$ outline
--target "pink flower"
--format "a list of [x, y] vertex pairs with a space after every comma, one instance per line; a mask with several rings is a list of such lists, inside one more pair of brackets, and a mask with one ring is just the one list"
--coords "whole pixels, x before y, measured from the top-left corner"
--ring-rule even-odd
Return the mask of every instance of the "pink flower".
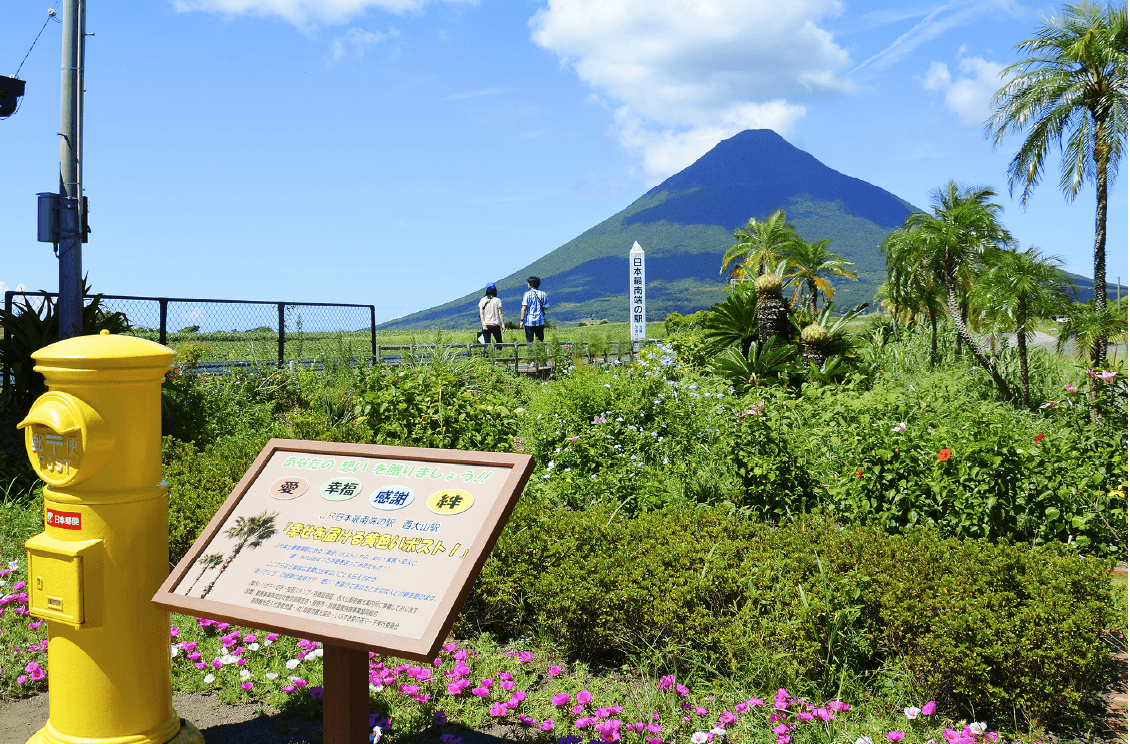
[[703, 707], [699, 706], [694, 708], [695, 713], [701, 716], [706, 715], [708, 711]]
[[285, 693], [289, 695], [295, 692], [296, 688], [294, 685], [287, 685], [282, 688]]
[[1077, 387], [1071, 383], [1068, 383], [1063, 386], [1068, 394], [1073, 394], [1077, 391]]
[[481, 698], [487, 698], [490, 694], [489, 688], [481, 687], [476, 687], [471, 690], [472, 694]]
[[894, 427], [890, 430], [894, 433], [901, 433], [905, 431], [907, 427], [907, 423], [904, 421], [900, 422]]
[[[1106, 370], [1101, 372], [1096, 376], [1104, 382], [1111, 382], [1117, 376], [1117, 372], [1108, 370]], [[14, 588], [19, 588], [19, 586]]]
[[30, 629], [38, 629], [42, 624], [43, 620], [36, 620], [27, 624]]
[[459, 650], [454, 653], [453, 658], [458, 661], [462, 661], [467, 659], [467, 654], [465, 650]]
[[851, 706], [838, 700], [832, 700], [828, 705], [829, 709], [835, 712], [845, 712], [850, 711]]
[[728, 711], [724, 711], [719, 718], [720, 722], [726, 724], [735, 722], [737, 719], [736, 715]]
[[253, 643], [257, 641], [257, 636], [254, 634], [248, 634], [242, 638], [244, 643]]
[[457, 682], [454, 682], [447, 684], [447, 692], [452, 695], [458, 695], [462, 693], [463, 687]]
[[175, 626], [170, 626], [170, 638], [176, 638], [179, 634], [179, 628]]
[[548, 674], [553, 677], [559, 676], [561, 670], [560, 666], [556, 666], [549, 667]]
[[777, 740], [777, 744], [788, 744], [791, 740], [789, 735], [785, 734], [778, 737]]
[[538, 726], [539, 730], [546, 731], [550, 731], [554, 728], [554, 724], [551, 719], [546, 719]]
[[551, 702], [553, 705], [559, 707], [568, 704], [570, 700], [569, 694], [564, 692], [556, 694], [552, 697]]
[[527, 663], [533, 660], [534, 656], [532, 652], [525, 651], [518, 654], [518, 658], [520, 663]]
[[492, 717], [504, 717], [509, 713], [508, 709], [504, 704], [497, 702], [491, 706], [489, 713]]
[[16, 678], [17, 683], [22, 685], [26, 683], [28, 681], [28, 677], [25, 675], [21, 675]]
[[240, 687], [245, 690], [251, 690], [253, 687], [253, 682], [249, 681], [240, 684]]
[[900, 731], [891, 731], [886, 734], [886, 738], [892, 742], [899, 742], [905, 737], [905, 733]]
[[923, 706], [921, 711], [923, 715], [933, 715], [936, 709], [936, 705], [935, 701], [931, 700]]
[[294, 678], [291, 680], [295, 686], [300, 689], [305, 687], [309, 684], [305, 679], [301, 678]]
[[24, 671], [29, 673], [31, 680], [36, 681], [43, 680], [46, 676], [46, 672], [35, 662], [30, 662], [25, 667]]
[[791, 729], [786, 724], [781, 723], [771, 729], [773, 733], [780, 735], [787, 733]]
[[759, 709], [764, 707], [765, 703], [760, 699], [756, 698], [752, 698], [748, 700], [745, 703]]
[[198, 669], [205, 669], [208, 665], [207, 663], [203, 662], [197, 662], [193, 665]]
[[509, 691], [513, 689], [516, 685], [515, 681], [509, 680], [503, 680], [500, 684], [503, 690]]
[[577, 694], [576, 698], [579, 704], [586, 704], [592, 700], [592, 693], [585, 689], [581, 689]]

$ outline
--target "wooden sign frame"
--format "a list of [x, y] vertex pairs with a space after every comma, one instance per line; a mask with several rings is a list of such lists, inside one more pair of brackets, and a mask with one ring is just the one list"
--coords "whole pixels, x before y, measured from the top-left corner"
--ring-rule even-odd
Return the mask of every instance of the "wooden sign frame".
[[[163, 609], [323, 642], [328, 646], [376, 652], [429, 663], [436, 656], [517, 501], [535, 466], [530, 455], [280, 439], [269, 441], [227, 499], [154, 596], [152, 602]], [[190, 596], [175, 591], [197, 565], [197, 561], [223, 530], [254, 486], [256, 494], [270, 486], [257, 480], [271, 462], [277, 472], [277, 459], [288, 452], [296, 456], [373, 459], [508, 469], [502, 487], [492, 484], [489, 491], [498, 493], [492, 500], [483, 498], [486, 513], [473, 539], [461, 557], [450, 582], [437, 598], [433, 613], [420, 638], [410, 638], [359, 627], [350, 627], [279, 611]], [[286, 501], [278, 501], [277, 508], [285, 510]]]

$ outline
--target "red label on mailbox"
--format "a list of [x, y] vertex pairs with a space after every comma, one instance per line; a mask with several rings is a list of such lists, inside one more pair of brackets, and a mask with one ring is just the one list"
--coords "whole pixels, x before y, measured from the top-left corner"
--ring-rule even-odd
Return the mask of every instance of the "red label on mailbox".
[[45, 523], [48, 525], [65, 529], [77, 530], [81, 529], [81, 514], [76, 512], [64, 512], [49, 508], [45, 512]]

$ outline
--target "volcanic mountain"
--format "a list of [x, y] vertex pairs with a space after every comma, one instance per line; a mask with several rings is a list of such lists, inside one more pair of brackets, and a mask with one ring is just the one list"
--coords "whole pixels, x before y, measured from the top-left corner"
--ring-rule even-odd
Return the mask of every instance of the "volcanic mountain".
[[[648, 191], [633, 204], [496, 284], [508, 317], [515, 318], [529, 274], [540, 276], [551, 299], [549, 322], [559, 324], [585, 319], [628, 320], [627, 261], [634, 240], [646, 250], [647, 319], [660, 321], [673, 311], [688, 314], [722, 300], [726, 278], [719, 273], [723, 253], [735, 243], [731, 232], [752, 217], [761, 219], [781, 207], [802, 238], [809, 241], [831, 238], [830, 250], [853, 263], [859, 281], [836, 280], [836, 306], [842, 309], [873, 300], [876, 287], [885, 279], [885, 264], [878, 245], [916, 208], [904, 200], [872, 184], [835, 171], [770, 130], [747, 130], [723, 141], [685, 169]], [[447, 303], [384, 323], [382, 329], [466, 328], [478, 325], [477, 303], [480, 290]]]

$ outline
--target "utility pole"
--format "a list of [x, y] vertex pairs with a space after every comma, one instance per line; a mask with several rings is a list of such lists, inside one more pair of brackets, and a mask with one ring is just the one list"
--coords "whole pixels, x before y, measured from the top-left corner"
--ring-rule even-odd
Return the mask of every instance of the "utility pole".
[[82, 181], [82, 135], [83, 77], [85, 38], [85, 0], [66, 0], [63, 22], [63, 39], [61, 85], [59, 228], [57, 255], [59, 259], [59, 296], [57, 308], [60, 340], [80, 335], [82, 331], [83, 289], [81, 248], [84, 236]]

